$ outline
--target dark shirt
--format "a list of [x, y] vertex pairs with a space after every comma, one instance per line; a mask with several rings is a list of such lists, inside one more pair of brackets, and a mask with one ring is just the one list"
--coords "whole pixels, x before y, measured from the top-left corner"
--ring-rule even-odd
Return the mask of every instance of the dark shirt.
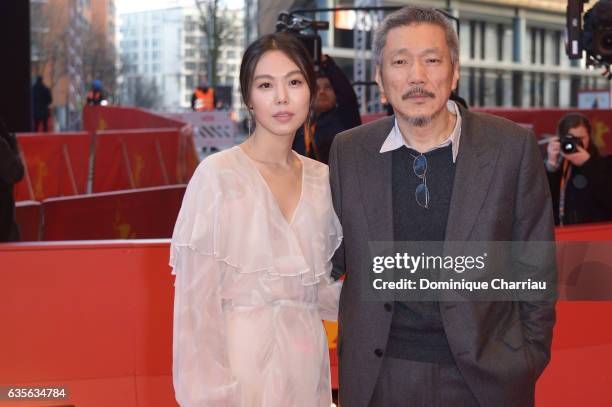
[[[426, 179], [430, 194], [429, 208], [423, 208], [416, 202], [415, 191], [421, 181], [413, 172], [414, 157], [420, 153], [404, 147], [392, 151], [392, 188], [394, 240], [398, 242], [405, 241], [444, 241], [455, 171], [452, 154], [452, 144], [423, 154], [427, 157], [427, 168]], [[394, 306], [391, 329], [387, 349], [387, 355], [398, 358], [423, 362], [452, 363], [453, 359], [443, 326], [438, 302], [404, 302], [396, 301]]]
[[47, 118], [49, 115], [49, 106], [52, 102], [52, 98], [50, 90], [44, 84], [40, 82], [36, 82], [32, 89], [32, 97], [33, 115], [35, 119], [42, 118]]

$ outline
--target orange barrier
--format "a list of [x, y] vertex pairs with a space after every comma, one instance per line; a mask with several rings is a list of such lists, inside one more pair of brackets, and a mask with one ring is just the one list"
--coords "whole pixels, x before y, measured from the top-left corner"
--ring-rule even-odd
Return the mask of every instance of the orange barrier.
[[49, 197], [72, 195], [86, 192], [89, 158], [92, 139], [88, 133], [82, 132], [75, 132], [71, 133], [48, 133], [42, 134], [30, 133], [18, 134], [17, 139], [27, 171], [23, 179], [15, 187], [15, 196], [17, 201], [26, 200], [42, 200]]
[[108, 106], [85, 106], [83, 109], [83, 128], [92, 133], [97, 131], [108, 130], [148, 129], [153, 128], [179, 128], [184, 127], [185, 123], [150, 112], [135, 108]]
[[[132, 407], [175, 406], [171, 380], [173, 282], [168, 265], [168, 244], [153, 241], [108, 243], [0, 245], [0, 299], [0, 322], [3, 333], [0, 338], [0, 384], [5, 385], [67, 386], [70, 397], [66, 400], [35, 405], [106, 407], [111, 406]], [[32, 406], [32, 403], [0, 402], [0, 406]]]
[[36, 201], [21, 201], [15, 203], [16, 209], [16, 220], [20, 230], [20, 235], [21, 241], [39, 241], [42, 230], [41, 232], [41, 215], [42, 217], [41, 203]]
[[[173, 299], [173, 282], [168, 265], [168, 240], [161, 241], [97, 242], [19, 244], [0, 245], [0, 299], [0, 324], [8, 334], [0, 335], [0, 383], [39, 386], [68, 386], [71, 397], [64, 404], [97, 406], [175, 406], [171, 377], [171, 351]], [[607, 407], [612, 403], [609, 387], [611, 381], [612, 351], [612, 302], [559, 302], [557, 308], [557, 322], [554, 333], [552, 361], [538, 382], [536, 398], [538, 407], [572, 407], [576, 406]], [[575, 238], [582, 232], [581, 240], [590, 240], [589, 227], [572, 230]], [[11, 406], [21, 405], [12, 401]]]
[[59, 198], [53, 198], [43, 201], [44, 225], [42, 240], [46, 241], [69, 240], [124, 239], [167, 238], [172, 237], [172, 232], [180, 207], [185, 190], [185, 184], [171, 186], [102, 193]]
[[150, 129], [148, 130], [130, 130], [97, 132], [95, 139], [95, 155], [93, 185], [93, 192], [100, 192], [157, 186], [182, 183], [186, 182], [196, 167], [186, 168], [189, 163], [184, 161], [184, 150], [185, 138], [177, 129]]

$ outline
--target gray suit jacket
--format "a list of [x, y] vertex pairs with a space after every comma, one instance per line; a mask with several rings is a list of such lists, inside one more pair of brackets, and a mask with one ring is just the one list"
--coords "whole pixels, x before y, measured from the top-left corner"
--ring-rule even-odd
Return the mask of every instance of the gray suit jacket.
[[[330, 153], [330, 174], [334, 206], [343, 226], [344, 242], [333, 258], [335, 275], [347, 274], [340, 299], [338, 351], [340, 403], [342, 407], [366, 407], [372, 395], [382, 360], [380, 349], [385, 350], [393, 314], [386, 310], [381, 302], [362, 301], [360, 285], [364, 280], [353, 275], [371, 267], [360, 254], [368, 251], [368, 241], [393, 241], [393, 216], [391, 184], [391, 153], [378, 153], [393, 124], [393, 118], [389, 117], [344, 132], [336, 137]], [[462, 109], [462, 130], [446, 234], [447, 241], [554, 241], [554, 227], [549, 188], [544, 169], [534, 136], [528, 131], [505, 119]], [[514, 407], [533, 406], [535, 382], [549, 361], [553, 327], [555, 320], [554, 302], [440, 302], [440, 310], [445, 331], [457, 365], [470, 388], [483, 407]]]

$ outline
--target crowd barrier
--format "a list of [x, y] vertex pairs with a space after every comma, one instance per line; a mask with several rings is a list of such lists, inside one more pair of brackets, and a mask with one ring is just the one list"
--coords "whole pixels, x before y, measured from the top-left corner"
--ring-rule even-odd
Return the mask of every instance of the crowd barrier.
[[44, 218], [44, 225], [42, 233], [42, 240], [47, 241], [70, 240], [136, 239], [165, 238], [171, 237], [175, 221], [177, 217], [185, 190], [185, 185], [173, 185], [173, 186], [149, 188], [47, 199], [42, 204], [42, 211]]
[[186, 183], [195, 169], [197, 163], [191, 147], [191, 138], [186, 136], [176, 129], [150, 129], [146, 130], [100, 131], [95, 135], [95, 152], [93, 178], [93, 192], [101, 192]]
[[19, 225], [21, 241], [36, 241], [40, 240], [42, 231], [41, 221], [42, 219], [42, 214], [41, 203], [37, 201], [20, 201], [15, 204], [15, 210], [17, 224]]
[[[130, 241], [16, 244], [0, 245], [0, 299], [0, 323], [6, 335], [0, 335], [0, 383], [24, 386], [68, 386], [70, 398], [62, 403], [67, 405], [108, 406], [175, 406], [171, 375], [173, 278], [167, 265], [169, 252], [168, 240], [154, 241]], [[557, 323], [555, 327], [551, 362], [538, 382], [536, 397], [538, 407], [572, 407], [577, 406], [606, 407], [612, 404], [609, 388], [612, 378], [612, 330], [609, 323], [612, 318], [612, 302], [574, 302], [560, 301], [557, 306]], [[569, 232], [575, 240], [590, 241], [592, 228], [575, 227]], [[599, 233], [612, 233], [612, 225], [602, 226], [608, 231]]]
[[[26, 168], [25, 176], [15, 187], [15, 201], [33, 200], [41, 201], [47, 198], [98, 192], [186, 183], [199, 163], [193, 140], [192, 127], [182, 122], [137, 109], [123, 108], [87, 107], [84, 112], [89, 132], [53, 133], [23, 133], [16, 136]], [[135, 130], [101, 130], [97, 127], [107, 128], [139, 128]], [[104, 124], [96, 127], [90, 124], [97, 120]]]
[[180, 121], [140, 109], [127, 107], [105, 106], [85, 106], [83, 110], [83, 126], [85, 130], [92, 133], [97, 131], [108, 130], [152, 129], [157, 128], [173, 128], [180, 129], [186, 124]]
[[85, 132], [74, 132], [72, 133], [25, 133], [16, 135], [26, 169], [24, 177], [15, 187], [15, 195], [16, 201], [29, 200], [35, 200], [40, 201], [48, 197], [86, 193], [90, 151], [92, 140], [91, 136]]

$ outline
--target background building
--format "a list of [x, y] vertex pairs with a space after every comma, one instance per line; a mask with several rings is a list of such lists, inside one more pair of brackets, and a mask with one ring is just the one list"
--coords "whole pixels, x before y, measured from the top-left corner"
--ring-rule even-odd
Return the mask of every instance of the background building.
[[[458, 92], [472, 106], [485, 107], [577, 107], [578, 91], [589, 89], [610, 89], [610, 82], [601, 76], [602, 69], [587, 69], [584, 60], [572, 61], [565, 55], [564, 40], [567, 0], [449, 0], [415, 1], [411, 0], [393, 1], [368, 0], [348, 1], [318, 0], [314, 1], [298, 1], [284, 5], [284, 9], [337, 7], [344, 6], [402, 6], [410, 4], [423, 4], [445, 10], [457, 19], [460, 43], [461, 78]], [[306, 17], [330, 21], [330, 30], [320, 32], [324, 46], [323, 52], [332, 55], [352, 80], [372, 79], [372, 69], [370, 59], [372, 20], [377, 19], [375, 14], [360, 16], [346, 11], [333, 13], [304, 13]], [[359, 37], [354, 25], [361, 17], [365, 46], [362, 52], [356, 45]], [[273, 24], [259, 25], [261, 33], [274, 31]], [[362, 105], [364, 110], [377, 109], [379, 105], [375, 104]], [[261, 9], [261, 3], [277, 4], [276, 0], [259, 0]], [[367, 91], [367, 100], [376, 87], [370, 87]], [[591, 0], [585, 7], [585, 11], [597, 2]], [[365, 61], [360, 63], [359, 52]]]
[[[178, 111], [190, 109], [191, 96], [198, 84], [208, 78], [208, 61], [209, 55], [206, 37], [201, 27], [201, 14], [194, 1], [192, 6], [187, 5], [148, 11], [126, 13], [120, 15], [120, 35], [119, 44], [122, 75], [121, 82], [121, 102], [124, 104], [167, 111]], [[216, 68], [216, 84], [230, 86], [232, 90], [234, 109], [240, 109], [240, 102], [238, 76], [240, 61], [244, 45], [244, 10], [220, 9], [218, 18], [228, 25], [223, 33]]]

